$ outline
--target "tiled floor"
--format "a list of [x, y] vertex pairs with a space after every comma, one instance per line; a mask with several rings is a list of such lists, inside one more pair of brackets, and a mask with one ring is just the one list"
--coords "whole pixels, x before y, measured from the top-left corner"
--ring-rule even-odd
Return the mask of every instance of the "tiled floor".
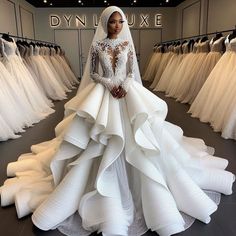
[[[215, 154], [228, 159], [230, 163], [228, 169], [236, 174], [236, 141], [222, 139], [219, 133], [214, 133], [209, 125], [201, 123], [198, 119], [193, 119], [186, 112], [189, 106], [175, 102], [172, 98], [167, 98], [161, 93], [155, 93], [167, 102], [169, 109], [167, 120], [182, 127], [186, 136], [197, 137], [203, 138], [205, 140], [206, 144], [215, 148]], [[0, 143], [0, 183], [1, 185], [6, 177], [6, 167], [8, 162], [15, 161], [19, 155], [30, 151], [30, 145], [54, 138], [54, 127], [63, 118], [63, 106], [65, 101], [54, 104], [57, 112], [33, 127], [28, 129], [22, 136], [21, 138]], [[212, 220], [210, 224], [206, 225], [197, 221], [189, 229], [182, 233], [177, 234], [183, 236], [236, 236], [236, 194], [225, 197], [223, 195], [218, 211], [212, 215]], [[34, 227], [29, 216], [19, 220], [17, 218], [14, 206], [8, 206], [10, 207], [0, 208], [0, 235], [7, 236], [24, 236], [41, 235], [50, 236], [63, 235], [57, 231], [52, 231], [44, 232]], [[157, 235], [156, 233], [148, 232], [144, 236], [152, 236]], [[69, 96], [70, 98], [75, 95], [76, 91], [73, 91]], [[235, 184], [234, 186], [234, 192], [236, 189]]]

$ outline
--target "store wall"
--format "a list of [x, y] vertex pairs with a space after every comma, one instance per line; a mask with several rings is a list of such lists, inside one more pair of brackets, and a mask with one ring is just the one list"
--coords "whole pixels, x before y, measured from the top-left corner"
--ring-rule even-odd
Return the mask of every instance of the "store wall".
[[[41, 39], [49, 41], [54, 40], [54, 29], [67, 29], [90, 28], [94, 28], [94, 15], [99, 16], [104, 8], [42, 8], [38, 8], [36, 12], [36, 24], [37, 32], [36, 36]], [[176, 14], [175, 8], [122, 8], [126, 14], [130, 17], [130, 23], [133, 15], [135, 16], [135, 23], [133, 28], [147, 29], [148, 28], [155, 28], [155, 14], [162, 14], [162, 22], [163, 26], [162, 35], [162, 40], [166, 40], [171, 39], [175, 36], [175, 22]], [[61, 23], [60, 25], [52, 28], [49, 24], [50, 22], [50, 15], [58, 16]], [[86, 16], [86, 28], [80, 25], [76, 26], [75, 19], [76, 14], [83, 20], [83, 16]], [[140, 28], [140, 23], [142, 22], [141, 13], [145, 16], [149, 14], [148, 21], [149, 27], [144, 24]], [[65, 18], [66, 16], [68, 20], [71, 15], [71, 19], [67, 22]], [[71, 24], [68, 27], [68, 22]], [[56, 17], [54, 22], [56, 24]]]
[[183, 2], [183, 3], [176, 7], [176, 38], [188, 37], [205, 33], [206, 31], [207, 26], [208, 4], [208, 0], [187, 0]]
[[200, 34], [209, 33], [220, 31], [228, 30], [236, 28], [236, 16], [235, 12], [236, 6], [236, 1], [234, 0], [186, 0], [176, 8], [176, 38], [186, 37]]
[[236, 1], [234, 0], [209, 0], [208, 20], [207, 29], [208, 32], [223, 31], [223, 30], [234, 29], [236, 24]]
[[[153, 45], [158, 42], [212, 32], [235, 28], [236, 20], [236, 13], [235, 15], [236, 4], [235, 0], [187, 0], [175, 8], [123, 8], [124, 12], [128, 15], [129, 22], [135, 21], [131, 29], [134, 38], [140, 64], [141, 72], [143, 71], [145, 64], [152, 50]], [[89, 36], [88, 45], [91, 38], [91, 33], [96, 28], [94, 23], [96, 23], [103, 8], [35, 8], [24, 0], [0, 0], [0, 32], [9, 32], [10, 34], [59, 43], [66, 47], [66, 52], [69, 58], [72, 62], [72, 66], [79, 77], [82, 73], [87, 54], [82, 50], [88, 46], [80, 44], [81, 38], [87, 38], [87, 32]], [[156, 14], [162, 14], [162, 27], [157, 27], [157, 21]], [[82, 23], [86, 16], [86, 27]], [[81, 22], [75, 20], [77, 15]], [[73, 37], [77, 40], [71, 38], [68, 41], [68, 37]], [[58, 19], [61, 23], [56, 25]], [[50, 22], [55, 25], [50, 27]], [[53, 21], [50, 21], [53, 14]], [[146, 22], [143, 21], [146, 17]]]
[[34, 38], [35, 36], [35, 8], [24, 0], [0, 0], [0, 32], [3, 33], [8, 33], [13, 35], [22, 36], [29, 38]]
[[[91, 39], [89, 31], [94, 31], [97, 22], [101, 13], [104, 8], [42, 8], [36, 10], [36, 38], [47, 41], [51, 41], [60, 42], [62, 46], [66, 48], [67, 52], [71, 50], [70, 46], [78, 49], [78, 54], [70, 53], [69, 58], [72, 63], [72, 67], [77, 76], [81, 76], [83, 72], [83, 67], [87, 56], [83, 49], [88, 48], [88, 44], [90, 44]], [[132, 32], [137, 36], [135, 44], [139, 59], [141, 72], [144, 70], [145, 64], [152, 50], [154, 44], [159, 42], [162, 40], [169, 40], [175, 38], [175, 23], [176, 13], [175, 8], [123, 8], [124, 12], [128, 15], [128, 21], [133, 24], [130, 28]], [[81, 45], [82, 38], [88, 34], [88, 39], [87, 44]], [[162, 18], [161, 21], [162, 27], [159, 27], [157, 14], [161, 14]], [[67, 41], [68, 41], [69, 36], [72, 43], [68, 45]], [[78, 34], [74, 31], [78, 29]], [[70, 38], [74, 36], [74, 40]], [[81, 23], [78, 19], [79, 19], [83, 22]]]

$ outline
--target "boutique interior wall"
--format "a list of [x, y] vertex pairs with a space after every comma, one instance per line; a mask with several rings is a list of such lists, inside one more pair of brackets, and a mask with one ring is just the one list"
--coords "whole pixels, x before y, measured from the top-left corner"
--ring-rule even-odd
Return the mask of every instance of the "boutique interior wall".
[[[131, 27], [133, 36], [138, 43], [136, 43], [141, 70], [143, 71], [145, 64], [152, 50], [152, 46], [157, 42], [164, 41], [201, 34], [235, 28], [236, 20], [236, 13], [235, 15], [236, 4], [235, 0], [187, 0], [175, 8], [122, 8], [130, 17], [135, 16], [136, 23]], [[65, 43], [66, 51], [67, 55], [72, 63], [72, 67], [77, 75], [81, 76], [87, 55], [84, 51], [88, 51], [87, 46], [80, 46], [74, 43], [73, 37], [78, 37], [78, 41], [82, 38], [76, 32], [86, 28], [91, 31], [86, 33], [82, 41], [89, 41], [93, 33], [95, 28], [93, 24], [94, 14], [100, 15], [102, 8], [36, 8], [29, 4], [23, 0], [0, 0], [0, 32], [9, 32], [10, 34], [43, 40], [52, 42]], [[50, 15], [57, 15], [60, 19], [62, 23], [56, 27], [50, 27]], [[75, 16], [78, 15], [83, 21], [83, 16], [86, 15], [86, 27], [75, 25]], [[156, 27], [154, 23], [155, 14], [162, 14], [162, 28]], [[146, 24], [140, 25], [143, 20], [140, 15], [144, 16], [149, 15], [148, 22], [148, 27]], [[69, 27], [64, 17], [66, 15], [67, 17], [72, 16]]]
[[23, 0], [0, 0], [0, 32], [3, 33], [8, 33], [14, 35], [23, 36], [29, 38], [35, 38], [35, 8], [30, 4]]
[[234, 29], [236, 24], [236, 16], [235, 12], [236, 6], [236, 0], [187, 0], [183, 2], [183, 3], [176, 7], [176, 38], [187, 37], [195, 35], [216, 32], [227, 30]]

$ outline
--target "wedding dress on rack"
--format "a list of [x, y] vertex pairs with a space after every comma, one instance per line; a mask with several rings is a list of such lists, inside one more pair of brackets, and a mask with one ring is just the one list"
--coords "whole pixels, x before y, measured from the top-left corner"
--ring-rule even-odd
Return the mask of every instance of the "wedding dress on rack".
[[[236, 37], [230, 41], [228, 35], [225, 40], [226, 51], [213, 69], [193, 102], [188, 112], [193, 114], [190, 116], [199, 118], [203, 122], [211, 122], [212, 116], [222, 99], [227, 96], [226, 92], [231, 80], [235, 68], [236, 60]], [[216, 118], [218, 121], [222, 119], [222, 116]]]
[[175, 76], [175, 72], [179, 66], [183, 58], [183, 54], [181, 54], [181, 49], [182, 45], [178, 45], [174, 47], [174, 54], [168, 63], [164, 71], [163, 72], [161, 77], [160, 80], [157, 85], [154, 89], [154, 91], [166, 91], [166, 90], [168, 86], [171, 82], [173, 77]]
[[153, 80], [159, 65], [160, 61], [161, 61], [162, 53], [161, 51], [162, 47], [163, 46], [160, 46], [156, 47], [152, 57], [151, 56], [150, 62], [149, 62], [146, 70], [145, 71], [144, 75], [142, 79], [146, 81], [152, 82]]
[[194, 77], [195, 77], [190, 86], [189, 90], [188, 95], [185, 100], [185, 102], [187, 102], [191, 104], [194, 100], [211, 72], [217, 63], [220, 59], [223, 53], [223, 43], [225, 38], [223, 37], [222, 37], [213, 42], [213, 37], [210, 43], [210, 51], [207, 55], [205, 59], [201, 62], [202, 64], [201, 68], [196, 72], [195, 73]]
[[[97, 36], [100, 31], [96, 35], [99, 40], [93, 41], [85, 71], [90, 73], [90, 79], [87, 85], [82, 80], [78, 94], [65, 105], [65, 118], [56, 127], [56, 138], [46, 142], [31, 146], [31, 153], [21, 155], [17, 161], [9, 164], [7, 168], [7, 175], [15, 178], [7, 179], [1, 189], [1, 204], [4, 206], [15, 203], [18, 217], [22, 217], [32, 212], [32, 221], [39, 229], [48, 230], [57, 228], [66, 235], [77, 235], [84, 236], [96, 231], [106, 236], [140, 236], [149, 229], [157, 232], [162, 236], [171, 235], [186, 229], [197, 219], [205, 223], [209, 223], [211, 214], [215, 211], [220, 200], [220, 192], [227, 195], [232, 193], [232, 185], [235, 178], [233, 174], [225, 170], [228, 164], [226, 159], [212, 156], [214, 150], [206, 146], [203, 140], [185, 137], [181, 128], [166, 121], [167, 109], [166, 103], [141, 85], [137, 77], [139, 73], [133, 43], [128, 37], [112, 39]], [[120, 99], [114, 98], [110, 92], [111, 86], [121, 84], [127, 92], [126, 96]], [[101, 18], [106, 24], [109, 17], [114, 11], [118, 11], [124, 20], [124, 13], [118, 7], [109, 7], [104, 10]], [[123, 30], [129, 30], [127, 22], [125, 21]], [[115, 66], [112, 62], [113, 55], [116, 60]], [[98, 28], [102, 30], [100, 22]]]
[[32, 77], [30, 73], [24, 64], [21, 58], [18, 50], [15, 41], [11, 42], [7, 41], [0, 37], [0, 50], [3, 57], [2, 62], [8, 71], [11, 75], [11, 82], [15, 93], [19, 94], [21, 103], [24, 104], [23, 106], [27, 107], [29, 118], [32, 114], [32, 122], [35, 123], [52, 113], [55, 111], [49, 107], [53, 105], [52, 104], [40, 90]]
[[161, 77], [163, 72], [165, 69], [167, 64], [172, 56], [174, 55], [173, 50], [174, 47], [171, 45], [167, 46], [166, 47], [166, 52], [163, 53], [155, 75], [154, 74], [154, 78], [151, 85], [150, 84], [150, 89], [154, 89], [157, 85]]

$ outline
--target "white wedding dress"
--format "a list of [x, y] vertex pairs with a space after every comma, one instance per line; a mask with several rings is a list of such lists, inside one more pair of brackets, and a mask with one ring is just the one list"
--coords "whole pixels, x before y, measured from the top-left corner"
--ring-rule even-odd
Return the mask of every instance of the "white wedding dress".
[[[31, 153], [21, 155], [17, 161], [9, 164], [7, 168], [7, 176], [16, 178], [7, 179], [1, 189], [1, 204], [4, 206], [15, 203], [18, 217], [22, 217], [33, 212], [32, 219], [34, 224], [43, 231], [57, 228], [66, 235], [72, 235], [85, 236], [94, 231], [102, 232], [104, 236], [138, 236], [150, 229], [162, 236], [171, 235], [184, 230], [196, 219], [209, 224], [211, 214], [216, 211], [220, 198], [220, 193], [228, 195], [232, 193], [232, 184], [235, 178], [233, 174], [225, 170], [228, 164], [227, 160], [212, 156], [214, 150], [206, 146], [202, 140], [183, 136], [182, 128], [165, 121], [167, 110], [167, 104], [141, 85], [133, 80], [133, 59], [132, 48], [128, 41], [105, 39], [94, 43], [91, 52], [91, 76], [94, 80], [65, 105], [65, 119], [56, 126], [56, 138], [51, 140], [31, 147]], [[124, 98], [117, 99], [112, 96], [109, 90], [114, 85], [120, 83], [128, 92]], [[97, 68], [100, 62], [103, 72]]]

